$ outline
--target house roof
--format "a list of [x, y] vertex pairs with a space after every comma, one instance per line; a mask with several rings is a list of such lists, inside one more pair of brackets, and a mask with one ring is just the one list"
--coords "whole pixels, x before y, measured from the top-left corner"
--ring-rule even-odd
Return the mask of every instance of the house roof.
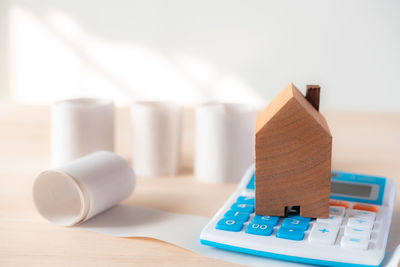
[[325, 119], [322, 114], [318, 111], [309, 103], [301, 92], [295, 87], [293, 83], [290, 83], [287, 87], [282, 90], [270, 103], [265, 109], [258, 113], [256, 123], [256, 135], [281, 109], [293, 99], [298, 104], [316, 121], [327, 134], [331, 135], [328, 125]]

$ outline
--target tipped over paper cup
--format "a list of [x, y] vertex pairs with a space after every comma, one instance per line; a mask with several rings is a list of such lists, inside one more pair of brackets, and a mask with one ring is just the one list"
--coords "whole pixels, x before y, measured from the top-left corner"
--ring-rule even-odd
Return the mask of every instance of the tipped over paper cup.
[[74, 160], [62, 166], [42, 172], [35, 180], [33, 188], [33, 197], [36, 208], [43, 217], [56, 224], [64, 226], [70, 226], [78, 224], [91, 218], [117, 204], [122, 200], [128, 197], [133, 191], [135, 187], [135, 175], [129, 163], [116, 154], [106, 151], [99, 151]]

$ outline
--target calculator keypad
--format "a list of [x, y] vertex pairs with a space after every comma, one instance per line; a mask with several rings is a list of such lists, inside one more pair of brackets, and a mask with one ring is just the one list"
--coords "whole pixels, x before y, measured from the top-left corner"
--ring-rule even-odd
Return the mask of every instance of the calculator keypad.
[[298, 241], [303, 240], [304, 236], [304, 231], [299, 229], [290, 228], [280, 227], [277, 232], [276, 237], [279, 238], [293, 240]]
[[267, 224], [268, 225], [275, 226], [277, 225], [279, 221], [279, 217], [275, 216], [265, 216], [255, 215], [252, 220], [253, 223]]
[[341, 225], [344, 217], [345, 212], [345, 208], [343, 207], [335, 206], [331, 206], [329, 210], [329, 217], [327, 218], [317, 218], [317, 223], [325, 223], [337, 225]]
[[[236, 201], [224, 215], [222, 219], [217, 222], [216, 229], [225, 231], [238, 232], [245, 228], [244, 232], [251, 235], [266, 236], [271, 236], [276, 228], [276, 238], [298, 241], [302, 241], [308, 232], [308, 242], [315, 244], [326, 245], [333, 245], [337, 244], [346, 248], [366, 250], [368, 248], [374, 223], [376, 216], [377, 207], [373, 205], [367, 205], [355, 203], [351, 209], [349, 203], [345, 201], [330, 200], [329, 218], [318, 218], [312, 221], [311, 218], [306, 218], [299, 215], [289, 215], [285, 218], [274, 216], [262, 216], [254, 214], [255, 199], [253, 194], [248, 193], [238, 197]], [[253, 186], [247, 186], [246, 190], [253, 190]]]
[[216, 226], [216, 229], [221, 230], [237, 232], [241, 231], [243, 227], [243, 221], [234, 220], [230, 219], [224, 219], [226, 218], [219, 220]]
[[299, 215], [289, 215], [286, 217], [291, 218], [302, 220], [309, 222], [311, 221], [311, 218], [306, 217], [302, 217]]
[[[376, 177], [362, 176], [356, 174], [338, 173], [333, 173], [334, 182], [346, 183], [347, 181], [353, 185], [361, 185], [359, 191], [349, 187], [342, 191], [338, 191], [333, 188], [329, 204], [326, 208], [325, 218], [303, 218], [300, 214], [307, 216], [305, 204], [311, 203], [309, 196], [305, 196], [302, 202], [293, 202], [288, 200], [279, 206], [285, 206], [285, 216], [282, 209], [280, 216], [271, 216], [272, 213], [259, 213], [266, 216], [255, 214], [256, 206], [255, 195], [258, 193], [254, 186], [254, 164], [246, 173], [235, 191], [206, 225], [200, 235], [200, 243], [204, 245], [266, 257], [277, 255], [283, 255], [276, 257], [312, 264], [319, 263], [323, 265], [336, 265], [379, 266], [384, 258], [387, 240], [389, 236], [390, 219], [393, 211], [394, 197], [393, 180]], [[367, 192], [362, 185], [376, 184], [369, 190], [370, 197], [361, 197]], [[379, 197], [375, 201], [373, 197]]]
[[329, 214], [332, 215], [339, 216], [343, 218], [345, 214], [345, 208], [343, 207], [331, 206], [329, 209]]
[[236, 203], [241, 204], [246, 204], [255, 205], [255, 201], [254, 197], [242, 196], [241, 196], [237, 199]]
[[[216, 226], [216, 229], [225, 231], [238, 232], [242, 230], [244, 225], [250, 219], [250, 215], [254, 213], [254, 197], [244, 196], [239, 196], [235, 203], [231, 205], [230, 209], [226, 211], [223, 218], [219, 220]], [[302, 217], [298, 215], [291, 215], [287, 218], [283, 219], [282, 224], [277, 231], [276, 236], [278, 238], [293, 240], [304, 240], [305, 232], [308, 229], [311, 219]], [[269, 236], [273, 234], [274, 229], [279, 223], [281, 217], [275, 216], [264, 216], [254, 215], [250, 223], [246, 226], [245, 233], [254, 235]]]
[[345, 228], [344, 235], [347, 236], [358, 237], [362, 237], [370, 239], [371, 234], [371, 230], [364, 228], [356, 227], [346, 226]]
[[376, 213], [362, 210], [354, 210], [354, 208], [351, 212], [350, 217], [357, 218], [369, 219], [373, 221], [374, 219], [375, 221]]
[[253, 213], [254, 211], [254, 205], [248, 204], [235, 203], [231, 206], [231, 210], [245, 212], [249, 213]]
[[373, 224], [374, 224], [373, 220], [364, 218], [349, 218], [347, 225], [351, 227], [361, 228], [365, 228], [370, 230], [373, 228]]
[[327, 218], [317, 218], [317, 222], [320, 223], [325, 223], [337, 225], [341, 225], [343, 218], [343, 217], [335, 215], [329, 215], [329, 217]]
[[365, 250], [368, 248], [369, 240], [368, 238], [356, 237], [348, 236], [344, 236], [341, 241], [341, 246], [346, 248], [357, 249]]
[[253, 223], [252, 221], [246, 228], [245, 232], [249, 234], [265, 236], [269, 236], [272, 234], [273, 230], [273, 226], [265, 224]]
[[225, 213], [224, 218], [229, 219], [243, 221], [245, 222], [249, 220], [250, 213], [237, 211], [233, 210], [229, 210]]
[[312, 228], [311, 233], [310, 231], [309, 241], [313, 243], [323, 244], [328, 245], [332, 245], [335, 243], [338, 232], [339, 232], [340, 226], [336, 225], [337, 224], [323, 223], [315, 223]]
[[308, 222], [304, 220], [291, 218], [285, 218], [282, 223], [282, 227], [287, 228], [296, 229], [304, 231], [308, 229]]

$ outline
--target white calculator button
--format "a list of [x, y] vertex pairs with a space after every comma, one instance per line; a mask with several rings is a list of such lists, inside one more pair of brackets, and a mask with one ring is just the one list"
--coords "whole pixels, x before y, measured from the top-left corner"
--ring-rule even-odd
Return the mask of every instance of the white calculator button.
[[332, 215], [340, 216], [343, 217], [345, 213], [345, 209], [344, 207], [336, 206], [330, 206], [329, 214]]
[[357, 237], [361, 237], [365, 238], [370, 239], [371, 231], [371, 230], [365, 228], [359, 227], [354, 227], [346, 226], [345, 228], [344, 235], [346, 236]]
[[332, 245], [334, 244], [339, 230], [339, 226], [334, 224], [320, 223], [315, 223], [310, 233], [309, 238], [309, 242], [321, 244]]
[[357, 218], [351, 217], [353, 218], [349, 218], [348, 221], [347, 225], [351, 227], [364, 228], [371, 230], [373, 227], [373, 220], [365, 218]]
[[350, 215], [350, 217], [357, 218], [364, 218], [372, 220], [372, 221], [375, 220], [376, 214], [375, 212], [366, 211], [362, 210], [351, 210]]
[[341, 216], [333, 215], [329, 215], [329, 217], [327, 218], [317, 218], [316, 222], [319, 223], [326, 223], [330, 224], [339, 225], [342, 223], [343, 217]]
[[341, 242], [341, 246], [345, 248], [350, 248], [363, 250], [367, 250], [368, 248], [368, 244], [369, 240], [367, 238], [359, 237], [343, 236]]

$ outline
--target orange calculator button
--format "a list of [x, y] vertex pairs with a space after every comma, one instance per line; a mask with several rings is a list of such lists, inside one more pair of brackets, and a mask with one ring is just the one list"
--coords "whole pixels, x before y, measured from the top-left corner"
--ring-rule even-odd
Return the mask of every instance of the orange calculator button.
[[362, 210], [373, 212], [378, 212], [378, 207], [375, 205], [371, 205], [359, 203], [355, 203], [353, 207], [353, 209]]
[[341, 206], [347, 208], [349, 207], [348, 202], [344, 201], [334, 200], [330, 200], [330, 206]]

